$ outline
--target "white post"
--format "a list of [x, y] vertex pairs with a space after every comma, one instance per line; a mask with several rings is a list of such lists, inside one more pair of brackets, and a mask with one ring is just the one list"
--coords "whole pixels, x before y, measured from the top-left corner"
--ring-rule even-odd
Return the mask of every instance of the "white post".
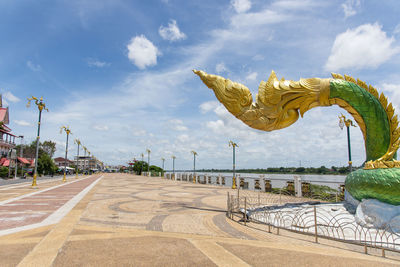
[[301, 180], [300, 176], [294, 176], [294, 180], [295, 194], [298, 197], [302, 197], [301, 181]]

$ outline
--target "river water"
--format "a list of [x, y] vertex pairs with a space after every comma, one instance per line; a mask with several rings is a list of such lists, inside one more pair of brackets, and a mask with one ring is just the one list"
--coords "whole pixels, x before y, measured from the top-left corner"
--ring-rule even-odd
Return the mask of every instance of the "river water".
[[[338, 189], [339, 186], [344, 183], [346, 176], [342, 175], [322, 175], [306, 174], [302, 175], [294, 174], [265, 174], [243, 173], [237, 173], [236, 175], [240, 178], [244, 178], [244, 180], [248, 185], [248, 190], [254, 190], [255, 180], [260, 178], [260, 183], [263, 188], [263, 179], [270, 180], [273, 188], [280, 188], [285, 187], [288, 181], [293, 181], [295, 176], [299, 176], [302, 182], [308, 182], [314, 184], [322, 185], [326, 185], [334, 189]], [[231, 187], [232, 185], [232, 173], [202, 172], [196, 172], [196, 174], [200, 176], [202, 180], [204, 175], [211, 176], [211, 180], [212, 184], [215, 184], [218, 176], [220, 175], [225, 177], [225, 185]], [[188, 174], [192, 174], [192, 172], [182, 172]], [[181, 174], [181, 172], [177, 172], [177, 174]]]

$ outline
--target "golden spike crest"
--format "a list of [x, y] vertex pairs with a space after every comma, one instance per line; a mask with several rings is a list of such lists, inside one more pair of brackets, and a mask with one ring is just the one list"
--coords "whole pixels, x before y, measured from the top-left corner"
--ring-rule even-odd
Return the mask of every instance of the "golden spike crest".
[[343, 75], [345, 76], [345, 80], [351, 82], [355, 84], [357, 84], [356, 80], [352, 77], [347, 75]]
[[331, 73], [331, 76], [335, 79], [339, 79], [344, 80], [344, 77], [340, 74], [335, 73]]

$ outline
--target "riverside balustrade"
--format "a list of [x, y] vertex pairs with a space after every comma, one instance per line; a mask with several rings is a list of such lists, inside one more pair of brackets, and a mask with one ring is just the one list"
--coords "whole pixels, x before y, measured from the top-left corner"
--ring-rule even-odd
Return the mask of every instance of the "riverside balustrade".
[[369, 225], [362, 225], [358, 222], [353, 214], [341, 203], [334, 203], [326, 202], [304, 197], [296, 197], [292, 195], [287, 195], [288, 192], [281, 191], [280, 194], [263, 193], [252, 191], [242, 190], [239, 197], [236, 192], [232, 190], [227, 196], [227, 217], [233, 220], [241, 222], [245, 225], [251, 222], [253, 227], [269, 232], [274, 229], [279, 236], [281, 230], [285, 230], [314, 237], [314, 242], [318, 243], [320, 238], [338, 241], [360, 246], [364, 248], [364, 253], [368, 253], [369, 248], [381, 250], [381, 254], [384, 258], [386, 251], [400, 252], [400, 229], [394, 229], [389, 226], [381, 229], [378, 229]]
[[[313, 176], [286, 175], [282, 177], [275, 177], [278, 175], [252, 174], [237, 174], [236, 177], [240, 187], [242, 189], [283, 194], [288, 195], [294, 195], [299, 197], [304, 196], [321, 200], [334, 202], [343, 200], [344, 196], [344, 177], [332, 176], [337, 181], [324, 179], [326, 177], [330, 178], [331, 176], [317, 176], [318, 180]], [[182, 181], [202, 184], [206, 184], [219, 186], [232, 187], [232, 175], [223, 173], [196, 173], [195, 179], [193, 179], [193, 172], [175, 172], [175, 174], [168, 172], [164, 172], [164, 178], [172, 180]]]

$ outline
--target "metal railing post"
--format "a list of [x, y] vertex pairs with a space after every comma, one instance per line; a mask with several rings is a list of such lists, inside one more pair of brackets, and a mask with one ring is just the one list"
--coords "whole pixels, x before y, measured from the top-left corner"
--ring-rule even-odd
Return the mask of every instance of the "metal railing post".
[[315, 233], [315, 242], [318, 243], [318, 239], [317, 226], [317, 221], [316, 210], [316, 206], [314, 206], [314, 217]]
[[227, 215], [230, 216], [229, 213], [230, 215], [230, 196], [228, 191], [227, 194]]
[[244, 224], [246, 227], [247, 215], [247, 197], [244, 197]]

